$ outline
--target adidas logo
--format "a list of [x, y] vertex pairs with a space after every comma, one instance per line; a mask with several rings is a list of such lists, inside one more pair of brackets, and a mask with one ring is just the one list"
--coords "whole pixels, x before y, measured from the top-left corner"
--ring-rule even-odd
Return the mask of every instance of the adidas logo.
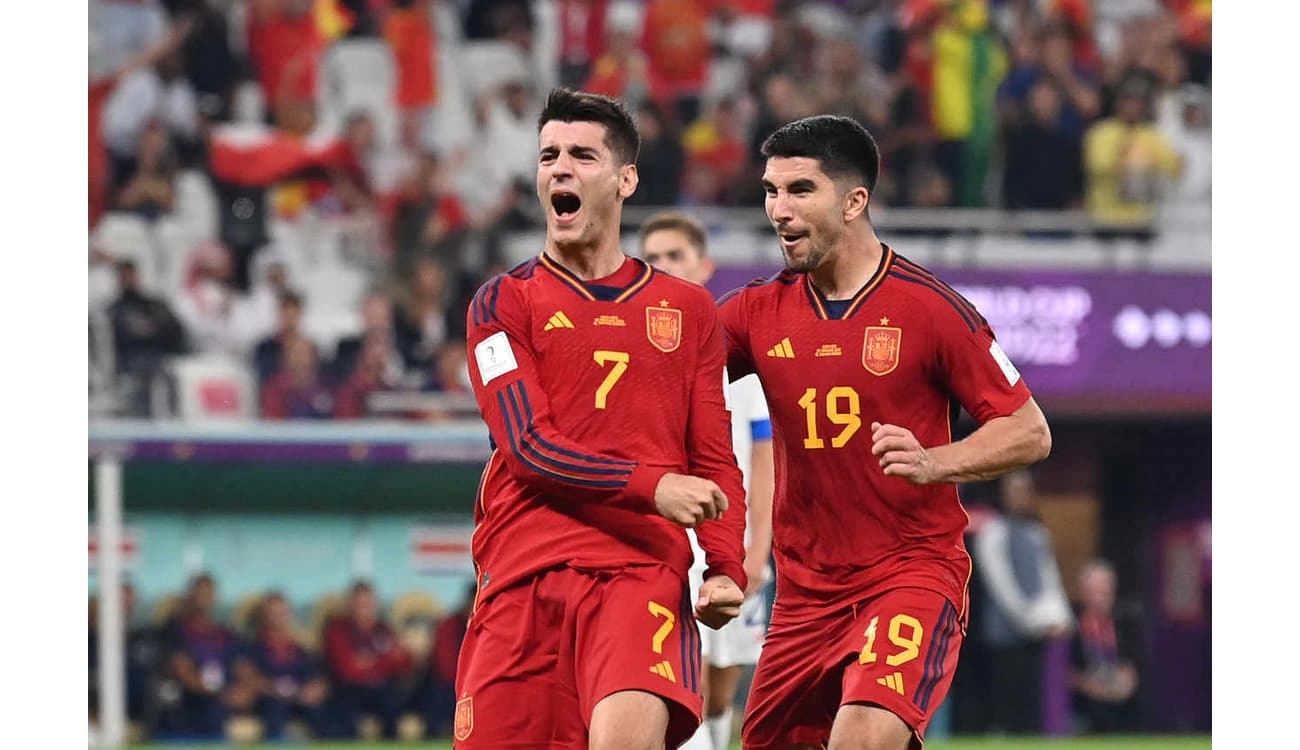
[[675, 683], [676, 683], [676, 678], [670, 663], [666, 660], [650, 667], [649, 671], [659, 675]]
[[780, 358], [794, 358], [795, 355], [791, 345], [790, 338], [783, 338], [781, 342], [767, 351], [766, 356]]
[[556, 311], [549, 319], [543, 330], [548, 331], [558, 328], [568, 328], [572, 329], [575, 327], [563, 311]]
[[896, 672], [890, 675], [877, 679], [877, 683], [885, 686], [901, 695], [904, 695], [903, 677], [900, 672]]

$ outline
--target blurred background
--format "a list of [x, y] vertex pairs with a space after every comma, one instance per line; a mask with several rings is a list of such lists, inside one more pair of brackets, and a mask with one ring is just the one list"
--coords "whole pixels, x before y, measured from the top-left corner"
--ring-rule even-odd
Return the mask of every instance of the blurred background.
[[659, 207], [680, 207], [708, 225], [716, 295], [782, 268], [763, 209], [758, 145], [774, 128], [805, 115], [839, 112], [867, 125], [883, 152], [872, 216], [882, 240], [938, 272], [983, 312], [1053, 423], [1054, 454], [1028, 473], [962, 489], [971, 516], [972, 616], [955, 683], [928, 736], [938, 744], [971, 736], [1208, 735], [1210, 727], [1211, 0], [92, 0], [89, 5], [89, 678], [91, 743], [448, 738], [454, 672], [471, 584], [472, 501], [489, 443], [467, 382], [465, 308], [480, 282], [540, 252], [545, 228], [534, 190], [537, 112], [547, 91], [558, 84], [622, 97], [641, 129], [640, 186], [624, 211], [624, 251], [634, 255], [638, 223]]

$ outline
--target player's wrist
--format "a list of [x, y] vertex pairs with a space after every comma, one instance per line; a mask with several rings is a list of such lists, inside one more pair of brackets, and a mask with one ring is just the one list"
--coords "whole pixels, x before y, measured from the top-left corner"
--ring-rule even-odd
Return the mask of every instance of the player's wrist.
[[655, 499], [659, 483], [669, 471], [662, 467], [648, 466], [644, 464], [638, 464], [632, 471], [625, 488], [624, 494], [634, 509], [647, 514], [657, 514], [658, 510]]

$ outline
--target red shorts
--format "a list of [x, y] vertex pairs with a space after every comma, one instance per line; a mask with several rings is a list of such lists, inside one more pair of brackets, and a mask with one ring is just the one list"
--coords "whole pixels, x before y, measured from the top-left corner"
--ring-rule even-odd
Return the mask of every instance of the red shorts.
[[616, 570], [552, 569], [483, 600], [471, 617], [459, 659], [456, 686], [457, 703], [454, 727], [456, 748], [570, 748], [585, 750], [588, 746], [587, 732], [595, 704], [613, 692], [639, 689], [662, 697], [670, 708], [666, 747], [674, 747], [692, 736], [701, 720], [699, 635], [686, 582], [665, 566], [639, 565]]
[[741, 736], [745, 750], [764, 750], [797, 744], [823, 746], [828, 743], [833, 721], [840, 706], [851, 703], [875, 704], [896, 714], [912, 729], [919, 745], [930, 720], [949, 689], [964, 634], [960, 613], [944, 596], [924, 589], [902, 588], [888, 591], [818, 619], [793, 623], [779, 605], [775, 608], [753, 680]]

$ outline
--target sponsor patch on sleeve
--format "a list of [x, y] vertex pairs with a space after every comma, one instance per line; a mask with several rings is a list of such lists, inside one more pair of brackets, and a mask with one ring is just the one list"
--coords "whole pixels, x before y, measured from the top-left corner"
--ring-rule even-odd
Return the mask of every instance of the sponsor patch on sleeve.
[[517, 369], [518, 364], [505, 331], [499, 331], [480, 342], [475, 348], [475, 355], [483, 386], [486, 385], [495, 378]]
[[990, 346], [989, 351], [996, 363], [998, 364], [1008, 381], [1009, 385], [1014, 386], [1020, 379], [1020, 374], [1014, 365], [996, 341], [993, 341]]

